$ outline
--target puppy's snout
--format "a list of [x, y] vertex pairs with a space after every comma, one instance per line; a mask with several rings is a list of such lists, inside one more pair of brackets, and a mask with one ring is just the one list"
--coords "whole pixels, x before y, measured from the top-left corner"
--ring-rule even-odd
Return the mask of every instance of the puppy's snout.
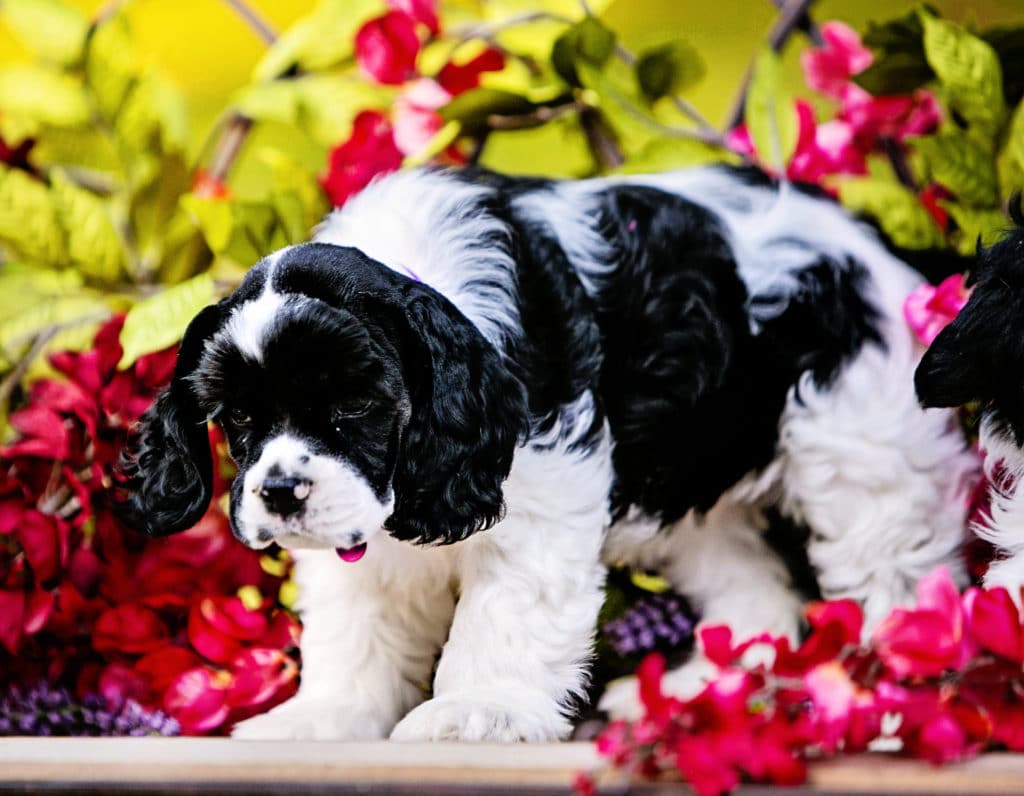
[[266, 478], [258, 491], [269, 511], [284, 518], [300, 512], [303, 507], [311, 489], [311, 482], [305, 479], [290, 477]]

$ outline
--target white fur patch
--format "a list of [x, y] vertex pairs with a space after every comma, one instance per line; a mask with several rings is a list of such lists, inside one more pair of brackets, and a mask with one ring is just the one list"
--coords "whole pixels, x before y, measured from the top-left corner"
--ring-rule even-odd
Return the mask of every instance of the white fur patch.
[[[255, 547], [264, 546], [274, 540], [286, 548], [347, 548], [371, 540], [379, 532], [394, 508], [393, 496], [381, 502], [363, 477], [354, 468], [335, 458], [314, 453], [306, 443], [286, 433], [265, 444], [258, 462], [245, 473], [241, 504], [235, 515], [247, 545]], [[275, 467], [287, 476], [310, 482], [310, 490], [301, 513], [284, 518], [268, 511], [259, 492], [271, 469]]]
[[490, 190], [438, 172], [411, 170], [393, 174], [375, 182], [332, 214], [317, 228], [314, 241], [354, 247], [397, 272], [429, 285], [450, 300], [500, 352], [506, 349], [504, 344], [518, 335], [520, 327], [516, 301], [516, 272], [506, 246], [494, 244], [508, 242], [510, 232], [500, 220], [483, 211], [483, 202]]

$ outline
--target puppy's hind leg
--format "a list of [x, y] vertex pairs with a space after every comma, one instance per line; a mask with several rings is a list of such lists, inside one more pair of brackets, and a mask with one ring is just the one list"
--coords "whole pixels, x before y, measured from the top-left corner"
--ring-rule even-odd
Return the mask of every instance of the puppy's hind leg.
[[301, 685], [297, 696], [267, 713], [238, 724], [231, 735], [239, 739], [373, 740], [386, 738], [400, 718], [421, 701], [437, 653], [443, 643], [451, 618], [454, 602], [445, 550], [423, 550], [379, 535], [359, 563], [343, 563], [333, 551], [295, 550], [297, 584], [300, 591], [298, 605], [303, 620]]
[[[660, 571], [675, 590], [685, 595], [701, 616], [701, 626], [728, 625], [737, 641], [766, 632], [796, 640], [800, 632], [803, 598], [792, 584], [787, 566], [765, 540], [760, 512], [738, 500], [733, 493], [726, 493], [705, 517], [697, 517], [693, 512], [670, 528], [658, 531], [644, 544], [619, 547], [614, 539], [621, 533], [624, 540], [629, 538], [629, 530], [614, 528], [605, 558]], [[692, 697], [701, 690], [718, 669], [697, 651], [683, 666], [666, 673], [662, 684], [665, 691], [681, 698]], [[636, 679], [631, 677], [613, 683], [602, 698], [599, 706], [615, 717], [636, 718], [641, 714]], [[757, 646], [750, 649], [746, 663], [753, 665], [768, 651]]]
[[808, 552], [824, 598], [855, 598], [865, 607], [865, 633], [869, 633], [894, 606], [913, 603], [917, 581], [942, 564], [961, 582], [965, 579], [962, 557], [967, 488], [977, 463], [967, 451], [953, 414], [946, 410], [921, 410], [914, 392], [913, 373], [916, 357], [903, 337], [890, 342], [888, 352], [869, 345], [839, 374], [834, 383], [819, 388], [806, 376], [799, 385], [798, 398], [791, 397], [781, 421], [780, 442], [785, 510], [812, 529]]

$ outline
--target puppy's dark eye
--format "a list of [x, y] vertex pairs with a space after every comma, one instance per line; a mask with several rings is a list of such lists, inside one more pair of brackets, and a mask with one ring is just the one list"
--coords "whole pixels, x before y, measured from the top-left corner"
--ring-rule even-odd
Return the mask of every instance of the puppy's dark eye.
[[235, 408], [230, 410], [227, 414], [227, 418], [231, 424], [237, 427], [242, 428], [248, 427], [252, 422], [251, 416], [243, 410]]
[[330, 416], [331, 424], [336, 427], [340, 425], [345, 421], [362, 417], [369, 413], [372, 407], [371, 403], [368, 401], [362, 404], [357, 404], [338, 406], [333, 409]]

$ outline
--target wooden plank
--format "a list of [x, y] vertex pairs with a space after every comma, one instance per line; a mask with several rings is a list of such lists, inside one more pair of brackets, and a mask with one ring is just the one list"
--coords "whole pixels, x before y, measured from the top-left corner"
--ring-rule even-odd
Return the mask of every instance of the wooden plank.
[[[66, 739], [0, 738], [0, 792], [38, 788], [86, 793], [282, 793], [461, 794], [510, 792], [532, 794], [567, 794], [577, 772], [598, 766], [600, 761], [591, 744], [579, 743], [536, 745], [344, 743], [285, 743], [183, 738], [173, 739]], [[786, 794], [975, 794], [983, 796], [1024, 792], [1024, 755], [991, 754], [963, 764], [937, 768], [921, 762], [878, 755], [868, 755], [814, 764], [807, 784]], [[610, 771], [599, 778], [602, 793], [660, 794], [681, 792], [679, 783], [631, 783]], [[780, 793], [776, 789], [749, 787], [739, 790], [745, 794]]]

